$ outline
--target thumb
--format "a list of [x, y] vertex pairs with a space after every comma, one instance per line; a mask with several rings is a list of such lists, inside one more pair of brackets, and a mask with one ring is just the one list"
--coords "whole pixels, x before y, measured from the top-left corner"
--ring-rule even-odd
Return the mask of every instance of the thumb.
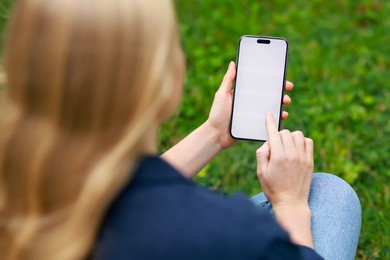
[[257, 165], [257, 173], [259, 177], [263, 175], [265, 171], [265, 170], [268, 166], [268, 165], [270, 158], [270, 148], [268, 142], [266, 142], [256, 151]]
[[232, 89], [233, 83], [235, 79], [236, 73], [235, 63], [232, 60], [229, 64], [228, 70], [227, 71], [220, 86], [219, 90], [225, 93], [230, 93], [230, 92]]

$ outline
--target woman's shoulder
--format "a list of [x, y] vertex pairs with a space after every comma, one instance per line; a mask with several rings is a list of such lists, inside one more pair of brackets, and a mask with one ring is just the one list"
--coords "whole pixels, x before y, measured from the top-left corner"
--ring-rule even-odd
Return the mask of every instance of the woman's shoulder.
[[147, 219], [147, 215], [151, 213], [158, 213], [160, 222], [165, 214], [171, 219], [178, 221], [182, 220], [189, 220], [195, 216], [200, 217], [206, 216], [208, 218], [198, 224], [206, 224], [209, 222], [216, 225], [215, 221], [221, 222], [226, 221], [242, 221], [247, 222], [251, 218], [265, 222], [275, 222], [268, 212], [255, 207], [244, 194], [236, 194], [228, 196], [223, 195], [219, 192], [202, 187], [184, 177], [176, 170], [163, 160], [155, 156], [151, 156], [143, 159], [136, 171], [133, 179], [118, 196], [112, 204], [107, 214], [107, 218], [113, 218], [117, 219], [127, 215], [135, 216], [145, 215], [143, 219]]

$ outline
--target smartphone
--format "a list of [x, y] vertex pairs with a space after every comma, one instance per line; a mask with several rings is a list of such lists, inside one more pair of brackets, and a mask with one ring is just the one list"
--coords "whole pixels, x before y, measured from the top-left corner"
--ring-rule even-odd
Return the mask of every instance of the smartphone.
[[268, 139], [266, 130], [265, 119], [267, 112], [271, 112], [273, 115], [278, 128], [280, 131], [284, 90], [287, 65], [288, 41], [282, 38], [262, 36], [249, 36], [245, 35], [240, 38], [238, 46], [236, 79], [234, 84], [233, 105], [231, 119], [230, 132], [233, 138], [246, 140], [265, 141]]

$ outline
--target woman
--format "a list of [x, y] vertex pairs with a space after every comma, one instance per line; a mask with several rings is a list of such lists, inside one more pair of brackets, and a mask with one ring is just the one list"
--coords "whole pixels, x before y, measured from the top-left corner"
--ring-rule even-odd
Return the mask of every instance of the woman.
[[[321, 258], [312, 248], [324, 256], [354, 257], [360, 228], [360, 206], [355, 193], [344, 181], [330, 175], [315, 177], [311, 187], [311, 195], [308, 201], [313, 165], [313, 143], [300, 132], [277, 131], [272, 115], [266, 116], [269, 139], [257, 152], [259, 180], [268, 199], [262, 194], [254, 198], [255, 203], [268, 210], [261, 210], [240, 196], [225, 197], [197, 186], [186, 178], [191, 178], [218, 153], [235, 143], [228, 133], [231, 104], [231, 90], [235, 75], [235, 65], [231, 63], [214, 101], [208, 120], [180, 143], [165, 153], [161, 158], [157, 156], [157, 131], [160, 123], [175, 111], [179, 104], [183, 85], [184, 65], [175, 16], [171, 1], [117, 0], [18, 0], [15, 5], [9, 24], [5, 59], [8, 87], [1, 117], [0, 152], [0, 259], [80, 259], [85, 258], [110, 259], [235, 259]], [[287, 90], [292, 90], [292, 83], [286, 83]], [[290, 98], [286, 96], [283, 103], [290, 103]]]

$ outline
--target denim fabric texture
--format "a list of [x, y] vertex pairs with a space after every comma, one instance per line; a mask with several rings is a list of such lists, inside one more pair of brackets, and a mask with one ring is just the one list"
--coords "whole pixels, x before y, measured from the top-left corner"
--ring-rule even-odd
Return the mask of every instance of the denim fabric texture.
[[[313, 175], [313, 178], [310, 190], [309, 199], [309, 205], [312, 215], [312, 232], [313, 240], [316, 252], [326, 259], [335, 260], [346, 260], [355, 259], [360, 232], [362, 219], [361, 206], [357, 195], [350, 185], [340, 178], [334, 175], [325, 173], [318, 173]], [[263, 193], [261, 193], [252, 197], [251, 200], [255, 205], [266, 209], [273, 215], [272, 205]]]

